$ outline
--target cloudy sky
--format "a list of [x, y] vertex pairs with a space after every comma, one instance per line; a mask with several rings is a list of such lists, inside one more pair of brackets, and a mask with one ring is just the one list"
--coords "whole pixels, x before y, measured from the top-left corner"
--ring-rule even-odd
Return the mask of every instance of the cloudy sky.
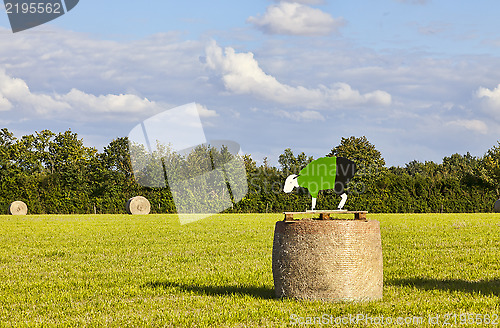
[[20, 136], [45, 129], [77, 132], [87, 145], [101, 149], [114, 138], [125, 136], [140, 122], [163, 111], [192, 102], [197, 102], [207, 139], [227, 139], [236, 141], [259, 162], [267, 155], [273, 165], [286, 147], [316, 157], [324, 156], [345, 137], [365, 135], [381, 152], [388, 165], [403, 165], [413, 160], [441, 162], [443, 157], [456, 153], [481, 156], [500, 139], [500, 32], [498, 18], [500, 3], [493, 1], [410, 0], [346, 1], [335, 0], [237, 1], [222, 0], [173, 2], [154, 0], [148, 2], [80, 0], [79, 4], [67, 14], [47, 24], [22, 32], [12, 33], [5, 10], [0, 10], [0, 125]]

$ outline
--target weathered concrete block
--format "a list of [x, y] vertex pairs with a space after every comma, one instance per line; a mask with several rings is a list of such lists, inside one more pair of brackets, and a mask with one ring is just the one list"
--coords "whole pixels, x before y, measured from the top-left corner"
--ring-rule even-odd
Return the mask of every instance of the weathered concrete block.
[[381, 299], [383, 292], [383, 261], [379, 221], [340, 220], [323, 221], [315, 220], [302, 220], [293, 222], [280, 221], [276, 223], [273, 247], [272, 264], [275, 292], [277, 297], [286, 297], [300, 299], [335, 301], [365, 301]]

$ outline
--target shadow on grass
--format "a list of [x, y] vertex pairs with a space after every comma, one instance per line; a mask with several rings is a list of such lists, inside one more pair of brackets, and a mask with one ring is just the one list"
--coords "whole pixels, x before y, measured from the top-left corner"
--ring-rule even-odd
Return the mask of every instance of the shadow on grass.
[[429, 290], [457, 291], [471, 293], [479, 293], [485, 295], [489, 295], [500, 296], [500, 279], [496, 279], [477, 281], [469, 281], [454, 279], [440, 279], [418, 278], [411, 278], [409, 279], [395, 279], [384, 281], [386, 285], [396, 286], [415, 287], [420, 289]]
[[144, 287], [155, 288], [176, 288], [183, 291], [192, 292], [199, 294], [213, 296], [236, 295], [246, 295], [262, 299], [275, 299], [274, 289], [266, 287], [238, 286], [210, 286], [195, 284], [184, 284], [166, 281], [155, 281], [153, 282], [149, 282], [143, 285]]

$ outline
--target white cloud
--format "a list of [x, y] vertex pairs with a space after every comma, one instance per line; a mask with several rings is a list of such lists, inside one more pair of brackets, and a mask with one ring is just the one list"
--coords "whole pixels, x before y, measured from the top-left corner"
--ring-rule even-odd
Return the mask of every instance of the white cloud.
[[12, 105], [9, 100], [0, 94], [0, 111], [7, 111], [11, 109], [12, 107]]
[[27, 85], [23, 80], [9, 77], [3, 69], [0, 72], [0, 92], [5, 96], [16, 99], [21, 99], [30, 93]]
[[226, 89], [236, 94], [250, 94], [266, 100], [270, 100], [285, 105], [292, 105], [315, 109], [328, 108], [333, 109], [346, 106], [354, 106], [366, 104], [379, 105], [390, 105], [392, 100], [391, 95], [384, 91], [378, 90], [363, 94], [346, 83], [333, 83], [330, 87], [322, 85], [315, 88], [308, 88], [301, 86], [296, 87], [281, 83], [274, 77], [264, 72], [251, 52], [247, 53], [236, 53], [234, 49], [229, 46], [223, 50], [213, 41], [206, 47], [206, 63], [208, 67], [222, 75], [222, 80]]
[[214, 117], [218, 116], [217, 112], [214, 110], [210, 110], [205, 106], [197, 103], [196, 105], [197, 107], [198, 112], [201, 118], [202, 117]]
[[43, 94], [35, 94], [31, 92], [27, 84], [22, 79], [9, 77], [3, 69], [0, 69], [0, 97], [4, 100], [1, 102], [8, 105], [6, 106], [12, 108], [12, 104], [16, 103], [23, 107], [33, 108], [38, 113], [43, 113], [47, 110], [55, 110], [66, 109], [69, 107], [64, 103], [56, 100], [51, 96]]
[[145, 112], [156, 112], [162, 109], [157, 103], [150, 101], [146, 98], [143, 99], [135, 95], [127, 94], [123, 94], [117, 95], [111, 94], [95, 96], [76, 89], [72, 89], [67, 94], [52, 93], [54, 94], [33, 93], [23, 79], [9, 77], [5, 71], [0, 69], [0, 110], [8, 110], [14, 108], [33, 118], [37, 117], [47, 119], [54, 117], [70, 117], [82, 119], [89, 121], [100, 119], [94, 114], [117, 114], [116, 118], [123, 119], [127, 117], [122, 114], [134, 114]]
[[488, 127], [485, 122], [484, 122], [480, 120], [470, 120], [460, 119], [458, 120], [451, 121], [446, 124], [446, 125], [451, 126], [455, 126], [463, 128], [482, 134], [487, 134], [488, 132]]
[[123, 114], [143, 112], [149, 109], [158, 109], [156, 103], [145, 98], [143, 99], [135, 95], [127, 94], [116, 95], [112, 94], [95, 96], [73, 88], [69, 93], [61, 95], [55, 95], [55, 98], [67, 104], [73, 110], [80, 110], [85, 112], [110, 113], [119, 113]]
[[305, 111], [299, 111], [291, 112], [283, 110], [279, 110], [276, 114], [277, 116], [293, 120], [298, 122], [321, 121], [325, 121], [325, 119], [321, 113], [314, 111], [309, 110]]
[[[265, 33], [272, 34], [299, 35], [305, 36], [320, 35], [329, 35], [345, 24], [344, 20], [341, 18], [334, 19], [331, 15], [320, 10], [297, 2], [282, 2], [268, 7], [264, 15], [260, 15], [256, 17], [251, 16], [246, 21], [251, 23]], [[309, 1], [302, 1], [302, 3], [312, 3]]]
[[483, 87], [479, 87], [475, 94], [476, 97], [482, 101], [483, 109], [488, 113], [496, 115], [500, 114], [500, 84], [494, 89], [490, 89]]
[[[179, 35], [174, 32], [157, 34], [141, 39], [122, 42], [92, 38], [85, 34], [55, 29], [46, 24], [47, 33], [29, 33], [19, 34], [0, 30], [0, 67], [4, 67], [17, 77], [22, 77], [33, 90], [49, 92], [53, 90], [68, 92], [72, 87], [81, 90], [92, 90], [92, 94], [118, 94], [133, 89], [156, 99], [162, 98], [173, 106], [200, 98], [198, 94], [201, 89], [204, 66], [197, 59], [204, 50], [205, 42], [191, 40], [181, 40]], [[192, 94], [193, 98], [185, 97], [184, 93]]]
[[[338, 138], [362, 131], [382, 152], [387, 161], [393, 164], [402, 164], [416, 158], [420, 160], [437, 160], [454, 152], [484, 151], [496, 142], [498, 132], [493, 120], [500, 116], [500, 102], [496, 97], [495, 88], [500, 80], [500, 60], [493, 55], [469, 56], [438, 56], [409, 49], [378, 52], [368, 47], [354, 47], [350, 41], [337, 39], [326, 42], [312, 38], [273, 38], [259, 44], [258, 57], [247, 51], [239, 52], [230, 48], [224, 49], [200, 40], [185, 40], [172, 34], [159, 35], [127, 41], [98, 40], [88, 35], [60, 30], [49, 33], [14, 34], [0, 28], [0, 66], [7, 70], [8, 76], [1, 75], [0, 118], [11, 129], [28, 133], [45, 128], [56, 130], [71, 128], [81, 134], [106, 136], [106, 141], [129, 132], [131, 122], [139, 122], [163, 110], [195, 100], [207, 107], [206, 115], [214, 115], [211, 108], [227, 112], [230, 107], [242, 115], [239, 119], [221, 113], [213, 133], [218, 133], [224, 138], [236, 140], [252, 153], [268, 156], [270, 149], [285, 149], [290, 140], [281, 138], [282, 132], [275, 128], [281, 124], [326, 130], [334, 124]], [[321, 150], [310, 154], [317, 156], [331, 147], [331, 139], [322, 138]], [[306, 136], [300, 138], [306, 144], [318, 143], [318, 137]], [[474, 130], [482, 131], [481, 121], [487, 124], [487, 134], [478, 134], [471, 138]], [[484, 112], [470, 112], [481, 104]], [[244, 47], [255, 43], [244, 43], [239, 38], [237, 43]], [[198, 60], [206, 53], [206, 64]], [[492, 89], [479, 90], [477, 86], [488, 86]], [[478, 91], [472, 100], [471, 90]], [[338, 111], [325, 114], [329, 108]], [[391, 104], [385, 108], [376, 105]]]
[[297, 3], [313, 5], [314, 4], [322, 4], [326, 2], [322, 0], [280, 0], [275, 0], [275, 2], [286, 2]]

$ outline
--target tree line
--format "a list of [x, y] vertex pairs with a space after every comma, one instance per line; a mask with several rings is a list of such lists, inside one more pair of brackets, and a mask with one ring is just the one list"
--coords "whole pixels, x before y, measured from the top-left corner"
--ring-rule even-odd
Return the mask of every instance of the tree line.
[[[152, 213], [175, 213], [177, 208], [168, 183], [170, 179], [164, 179], [165, 171], [152, 168], [144, 158], [151, 155], [144, 149], [134, 149], [125, 137], [115, 139], [100, 152], [92, 147], [86, 147], [76, 133], [69, 131], [56, 133], [46, 130], [17, 138], [7, 129], [0, 129], [0, 213], [7, 213], [10, 203], [16, 200], [25, 201], [31, 214], [50, 214], [125, 213], [124, 203], [133, 196], [142, 195], [150, 200]], [[464, 212], [492, 212], [494, 201], [500, 198], [500, 142], [480, 157], [456, 154], [443, 158], [442, 163], [413, 161], [403, 166], [387, 167], [381, 153], [364, 136], [344, 138], [324, 156], [336, 156], [349, 158], [355, 162], [358, 169], [355, 176], [347, 186], [348, 200], [344, 209], [389, 213]], [[296, 174], [314, 158], [303, 153], [294, 154], [289, 147], [278, 158], [278, 167], [270, 165], [266, 158], [260, 166], [249, 154], [238, 157], [245, 169], [248, 191], [242, 200], [236, 201], [231, 197], [232, 204], [224, 212], [268, 212], [301, 211], [309, 208], [311, 199], [306, 189], [300, 188], [289, 194], [282, 192], [283, 183], [289, 174]], [[185, 155], [172, 153], [166, 145], [155, 155], [164, 168], [168, 166], [187, 181], [200, 174], [199, 163], [207, 157], [227, 164], [234, 155], [224, 147], [216, 151], [199, 146]], [[221, 202], [218, 191], [225, 189], [223, 183], [207, 193], [209, 181], [205, 180], [194, 185], [186, 184], [200, 203], [192, 206]], [[336, 209], [340, 198], [331, 191], [322, 191], [318, 198], [317, 209]], [[158, 181], [165, 181], [164, 185], [137, 183], [145, 174], [154, 175]], [[137, 160], [146, 161], [141, 172], [137, 171]], [[130, 150], [142, 154], [131, 159]], [[208, 171], [214, 168], [210, 160], [206, 166]]]

